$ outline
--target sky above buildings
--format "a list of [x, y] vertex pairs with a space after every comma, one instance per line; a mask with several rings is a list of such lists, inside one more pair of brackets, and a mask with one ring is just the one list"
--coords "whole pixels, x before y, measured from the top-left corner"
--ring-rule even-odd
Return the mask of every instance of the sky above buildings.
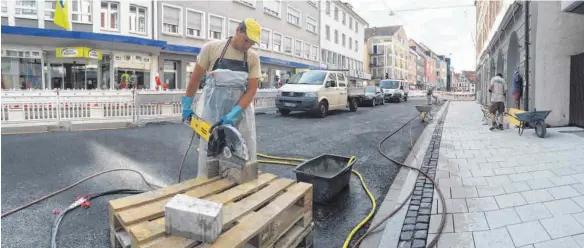
[[[468, 70], [474, 71], [476, 62], [475, 61], [476, 54], [475, 43], [475, 9], [473, 5], [474, 1], [470, 0], [351, 0], [354, 10], [368, 22], [370, 27], [379, 26], [404, 25], [407, 37], [423, 43], [437, 54], [451, 57], [453, 66], [455, 71]], [[456, 6], [469, 5], [469, 7], [441, 8], [442, 7]], [[394, 11], [395, 16], [390, 16], [388, 8]], [[420, 9], [425, 8], [437, 8], [441, 9]], [[410, 9], [418, 9], [414, 11]]]

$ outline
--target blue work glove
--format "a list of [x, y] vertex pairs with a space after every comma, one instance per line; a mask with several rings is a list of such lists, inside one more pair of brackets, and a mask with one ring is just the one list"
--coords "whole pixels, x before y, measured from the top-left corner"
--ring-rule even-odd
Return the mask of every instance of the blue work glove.
[[193, 112], [192, 107], [193, 101], [193, 97], [182, 96], [181, 100], [182, 106], [182, 115], [183, 119], [186, 119], [190, 117]]
[[223, 116], [219, 119], [221, 120], [223, 125], [233, 125], [233, 126], [237, 125], [241, 117], [243, 110], [239, 105], [236, 105], [231, 111], [231, 112], [226, 115]]

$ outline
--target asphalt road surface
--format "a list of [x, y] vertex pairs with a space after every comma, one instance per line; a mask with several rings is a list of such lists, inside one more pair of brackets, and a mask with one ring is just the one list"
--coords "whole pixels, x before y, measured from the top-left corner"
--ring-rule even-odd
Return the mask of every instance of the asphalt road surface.
[[[190, 139], [191, 133], [187, 126], [177, 124], [155, 124], [142, 128], [95, 131], [68, 132], [10, 135], [2, 135], [1, 143], [2, 167], [1, 181], [2, 213], [73, 183], [82, 178], [100, 171], [117, 168], [131, 168], [143, 172], [150, 181], [157, 184], [171, 184], [177, 181], [177, 168]], [[417, 115], [414, 105], [422, 104], [422, 100], [411, 100], [407, 102], [387, 104], [375, 107], [360, 107], [357, 112], [338, 111], [323, 119], [314, 118], [303, 114], [293, 114], [287, 117], [276, 115], [257, 115], [257, 121], [258, 152], [278, 156], [310, 158], [326, 153], [358, 156], [354, 169], [362, 173], [379, 206], [399, 169], [377, 153], [377, 144], [381, 139]], [[65, 208], [75, 201], [75, 197], [119, 188], [148, 189], [135, 173], [127, 172], [115, 172], [96, 177], [52, 198], [2, 219], [1, 227], [2, 247], [10, 248], [49, 247], [51, 228], [56, 217], [51, 211]], [[331, 202], [325, 205], [314, 204], [314, 219], [316, 226], [315, 247], [341, 247], [344, 240], [354, 226], [370, 212], [371, 204], [356, 176], [352, 176], [349, 188], [345, 189]], [[64, 218], [58, 236], [58, 247], [109, 247], [108, 212], [107, 202], [120, 196], [101, 197], [93, 201], [90, 209], [75, 209]], [[402, 162], [409, 152], [411, 142], [415, 142], [425, 125], [416, 119], [411, 127], [406, 127], [385, 143], [384, 151]], [[284, 177], [296, 179], [291, 166], [262, 164], [259, 169]], [[182, 179], [196, 176], [197, 152], [190, 152]]]

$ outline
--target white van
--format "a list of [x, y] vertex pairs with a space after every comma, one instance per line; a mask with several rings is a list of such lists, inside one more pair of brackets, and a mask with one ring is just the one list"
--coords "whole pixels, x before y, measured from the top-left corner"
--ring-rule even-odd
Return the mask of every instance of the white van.
[[301, 71], [292, 76], [286, 85], [282, 86], [279, 90], [275, 102], [279, 112], [283, 115], [287, 115], [292, 111], [314, 112], [318, 117], [324, 118], [328, 113], [328, 111], [349, 108], [352, 112], [356, 111], [358, 106], [365, 95], [365, 91], [362, 82], [356, 83], [350, 85], [347, 78], [342, 71], [320, 70], [312, 70], [308, 71]]
[[386, 102], [395, 101], [399, 102], [402, 100], [407, 101], [409, 90], [409, 85], [407, 81], [401, 80], [384, 79], [380, 81], [379, 87], [381, 88], [384, 94], [384, 99]]

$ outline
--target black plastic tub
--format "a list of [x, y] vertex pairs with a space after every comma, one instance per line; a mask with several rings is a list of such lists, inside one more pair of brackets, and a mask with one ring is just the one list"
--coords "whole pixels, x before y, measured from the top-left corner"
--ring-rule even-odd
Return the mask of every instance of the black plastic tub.
[[297, 181], [313, 184], [313, 201], [316, 203], [324, 203], [329, 201], [333, 198], [343, 189], [348, 186], [351, 175], [352, 168], [356, 161], [356, 159], [349, 164], [350, 157], [327, 154], [324, 154], [304, 162], [295, 168], [294, 171], [296, 174]]

